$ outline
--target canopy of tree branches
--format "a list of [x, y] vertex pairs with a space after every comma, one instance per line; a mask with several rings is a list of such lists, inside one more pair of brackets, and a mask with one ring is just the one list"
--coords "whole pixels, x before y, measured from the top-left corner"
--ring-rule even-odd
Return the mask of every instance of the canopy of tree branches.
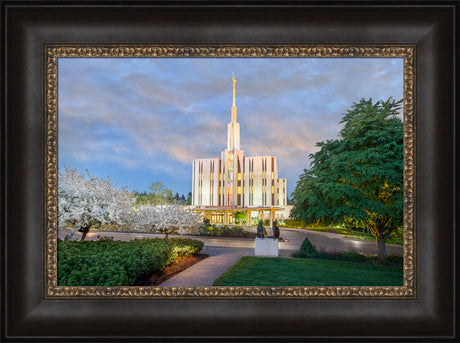
[[96, 177], [92, 175], [87, 171], [84, 173], [80, 173], [75, 169], [65, 168], [65, 172], [59, 175], [58, 194], [58, 221], [60, 225], [65, 225], [74, 227], [83, 233], [82, 240], [91, 228], [99, 225], [124, 224], [130, 217], [134, 203], [133, 195], [126, 188], [118, 189], [116, 187], [109, 177], [105, 179]]
[[377, 239], [379, 259], [386, 258], [385, 240], [397, 227], [402, 225], [403, 213], [403, 124], [399, 116], [402, 100], [396, 101], [390, 98], [385, 101], [362, 100], [355, 104], [344, 114], [340, 123], [344, 124], [339, 139], [320, 142], [316, 144], [320, 149], [317, 153], [310, 155], [311, 167], [301, 175], [292, 196], [295, 205], [291, 214], [294, 218], [302, 220], [307, 223], [344, 224], [369, 228]]

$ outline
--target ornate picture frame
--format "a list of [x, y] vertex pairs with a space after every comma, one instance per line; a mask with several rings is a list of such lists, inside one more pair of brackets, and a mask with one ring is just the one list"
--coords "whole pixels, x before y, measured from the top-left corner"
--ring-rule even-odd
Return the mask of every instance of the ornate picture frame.
[[[453, 14], [458, 7], [449, 3], [427, 7], [410, 4], [401, 7], [383, 3], [376, 6], [361, 6], [356, 3], [313, 5], [306, 3], [285, 5], [273, 2], [264, 5], [211, 3], [144, 3], [138, 6], [92, 5], [18, 4], [13, 1], [5, 1], [1, 3], [4, 23], [3, 83], [2, 148], [2, 187], [3, 241], [2, 339], [55, 339], [151, 341], [195, 341], [229, 339], [240, 341], [321, 340], [410, 340], [416, 338], [454, 341], [457, 337], [454, 300], [458, 291], [455, 287], [455, 155], [454, 38], [457, 29]], [[399, 56], [405, 58], [404, 122], [405, 130], [404, 287], [258, 287], [250, 288], [230, 287], [218, 288], [56, 287], [56, 141], [56, 59], [60, 56], [104, 56], [110, 56], [213, 56], [281, 56]]]
[[[415, 210], [415, 108], [416, 104], [415, 93], [415, 46], [382, 45], [368, 46], [301, 45], [221, 46], [166, 46], [142, 46], [136, 45], [90, 46], [79, 45], [75, 46], [46, 46], [46, 101], [47, 145], [46, 154], [47, 168], [46, 172], [47, 226], [46, 273], [47, 277], [47, 298], [62, 297], [114, 297], [191, 298], [201, 297], [214, 298], [226, 297], [300, 298], [322, 297], [331, 298], [366, 298], [370, 297], [395, 298], [416, 298], [415, 281]], [[85, 58], [83, 57], [120, 58], [126, 57], [149, 58], [181, 58], [202, 57], [221, 58], [225, 57], [246, 58], [260, 57], [271, 58], [316, 58], [320, 57], [349, 58], [403, 58], [404, 62], [403, 78], [404, 82], [404, 137], [405, 143], [404, 158], [404, 283], [402, 287], [392, 286], [332, 287], [155, 287], [147, 286], [95, 287], [57, 286], [57, 214], [55, 210], [57, 206], [57, 140], [58, 58]]]

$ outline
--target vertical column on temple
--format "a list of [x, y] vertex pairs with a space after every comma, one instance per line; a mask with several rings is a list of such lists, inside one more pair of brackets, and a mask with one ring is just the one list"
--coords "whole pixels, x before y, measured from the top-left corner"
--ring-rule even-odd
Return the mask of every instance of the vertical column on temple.
[[275, 211], [276, 210], [272, 209], [270, 211], [270, 226], [271, 228], [275, 227], [273, 226], [273, 222], [275, 219]]

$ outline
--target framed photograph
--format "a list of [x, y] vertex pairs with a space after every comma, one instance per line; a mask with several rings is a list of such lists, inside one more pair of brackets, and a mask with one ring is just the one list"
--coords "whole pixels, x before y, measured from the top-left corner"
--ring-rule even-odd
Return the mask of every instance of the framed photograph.
[[[47, 106], [49, 141], [58, 141], [57, 149], [49, 149], [47, 159], [59, 161], [47, 170], [47, 180], [57, 180], [57, 195], [55, 181], [47, 185], [47, 198], [56, 199], [57, 213], [49, 210], [48, 225], [47, 283], [49, 297], [69, 296], [92, 297], [101, 289], [90, 286], [126, 286], [112, 288], [113, 295], [125, 297], [136, 295], [163, 297], [167, 285], [171, 296], [244, 297], [393, 297], [415, 298], [414, 269], [415, 254], [413, 201], [415, 172], [408, 163], [415, 158], [411, 142], [414, 136], [414, 46], [387, 46], [350, 48], [341, 46], [234, 46], [171, 47], [155, 46], [97, 47], [47, 46]], [[354, 226], [370, 228], [383, 222], [381, 236], [400, 231], [400, 246], [376, 246], [374, 242], [347, 241], [336, 235], [306, 233], [300, 219], [308, 211], [319, 213], [332, 205], [304, 205], [301, 199], [311, 186], [306, 171], [306, 157], [314, 152], [319, 156], [310, 171], [317, 170], [314, 178], [323, 184], [344, 185], [337, 209], [349, 210], [347, 229], [341, 214], [335, 227], [313, 227], [355, 235], [362, 231], [348, 228]], [[166, 242], [192, 248], [201, 241], [209, 258], [171, 281], [132, 288], [143, 283], [127, 271], [136, 268], [133, 255], [126, 259], [125, 273], [118, 273], [119, 249], [129, 250], [133, 244], [162, 244]], [[358, 148], [341, 151], [341, 156], [354, 165], [334, 171], [344, 181], [347, 170], [354, 170], [348, 178], [359, 179], [359, 186], [337, 182], [336, 176], [322, 175], [323, 163], [319, 161], [326, 148], [317, 149], [320, 143], [342, 135], [344, 144], [358, 144]], [[329, 250], [316, 254], [337, 262], [304, 261], [243, 256], [300, 257], [309, 240]], [[118, 242], [73, 243], [77, 231], [80, 240], [110, 237], [116, 239], [154, 238], [158, 240], [126, 244]], [[385, 261], [381, 267], [354, 265], [360, 273], [348, 271], [350, 263], [373, 255]], [[348, 106], [361, 113], [344, 124], [340, 118]], [[104, 174], [114, 175], [115, 183], [135, 189], [145, 178], [141, 191], [117, 188]], [[335, 278], [322, 280], [314, 268], [326, 269]], [[358, 208], [377, 213], [360, 222]], [[179, 234], [181, 239], [160, 241], [157, 235]], [[289, 270], [306, 267], [304, 281]], [[238, 267], [253, 276], [238, 280]], [[229, 267], [236, 271], [216, 280]], [[227, 94], [230, 105], [225, 112], [223, 100]], [[225, 71], [231, 77], [225, 92]], [[293, 205], [287, 204], [288, 194], [293, 194]], [[376, 188], [381, 189], [382, 197], [375, 197]], [[137, 278], [150, 270], [139, 269]], [[343, 207], [344, 201], [360, 203]], [[359, 250], [347, 250], [346, 242]], [[298, 212], [297, 224], [290, 213]], [[151, 266], [140, 257], [138, 264]], [[353, 85], [351, 90], [344, 91], [345, 84]], [[231, 290], [212, 286], [234, 286]], [[115, 248], [110, 258], [102, 257]], [[317, 220], [306, 218], [307, 225]], [[266, 231], [279, 230], [276, 236]], [[77, 171], [86, 169], [87, 177]], [[359, 143], [366, 134], [366, 144]], [[57, 243], [55, 237], [66, 241]]]
[[[212, 3], [147, 3], [140, 5], [22, 5], [3, 1], [4, 42], [3, 189], [4, 228], [3, 339], [172, 340], [318, 340], [410, 340], [414, 338], [456, 340], [455, 281], [454, 54], [456, 4], [425, 6], [363, 6], [352, 2], [341, 5]], [[285, 222], [294, 203], [294, 219], [338, 223], [327, 207], [345, 192], [336, 208], [340, 208], [341, 226], [355, 235], [361, 226], [386, 239], [398, 231], [402, 245], [392, 247], [394, 266], [377, 269], [361, 263], [354, 280], [342, 276], [343, 263], [360, 257], [358, 248], [344, 257], [327, 249], [314, 253], [332, 262], [318, 267], [327, 277], [300, 278], [287, 272], [294, 266], [269, 265], [274, 259], [244, 255], [309, 257], [305, 241], [318, 239], [301, 230], [277, 228]], [[132, 271], [144, 264], [160, 264], [201, 249], [195, 235], [214, 230], [252, 234], [238, 249], [228, 243], [226, 248], [202, 237], [210, 257], [199, 263], [210, 274], [213, 264], [230, 245], [228, 264], [235, 271], [218, 280], [172, 281], [159, 284], [140, 283]], [[121, 242], [115, 245], [129, 263], [120, 274], [109, 251], [112, 243], [127, 237], [149, 238], [136, 243], [138, 251]], [[154, 244], [170, 246], [164, 262], [144, 258], [143, 252]], [[75, 234], [83, 239], [110, 236], [98, 254], [75, 241]], [[349, 147], [374, 137], [379, 143], [370, 149], [368, 140], [357, 156]], [[161, 244], [156, 236], [186, 233], [188, 238], [172, 238]], [[386, 257], [385, 245], [376, 241], [376, 260]], [[357, 180], [371, 173], [372, 185], [382, 182], [377, 195], [367, 180]], [[321, 200], [304, 190], [323, 187]], [[372, 193], [365, 212], [362, 204], [368, 186]], [[335, 172], [334, 191], [327, 193], [331, 172]], [[102, 269], [113, 279], [97, 281]], [[376, 127], [375, 117], [385, 118], [387, 125]], [[376, 172], [375, 159], [387, 163]], [[254, 282], [240, 277], [243, 269]], [[105, 201], [104, 206], [90, 203], [96, 199]], [[370, 112], [366, 118], [355, 113]], [[292, 259], [275, 259], [289, 264]]]

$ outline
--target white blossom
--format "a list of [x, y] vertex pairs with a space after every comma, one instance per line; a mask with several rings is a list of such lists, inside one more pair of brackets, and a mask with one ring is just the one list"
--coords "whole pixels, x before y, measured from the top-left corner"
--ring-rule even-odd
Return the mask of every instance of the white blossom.
[[58, 223], [62, 226], [74, 226], [76, 230], [82, 227], [91, 227], [96, 225], [119, 224], [125, 224], [130, 217], [133, 210], [135, 200], [132, 194], [125, 188], [117, 189], [110, 178], [105, 179], [94, 177], [87, 172], [81, 174], [75, 169], [65, 168], [65, 173], [59, 174], [58, 189]]
[[199, 225], [202, 220], [200, 216], [195, 212], [186, 209], [185, 207], [178, 204], [156, 205], [147, 204], [138, 206], [135, 211], [136, 215], [136, 224], [142, 231], [165, 234], [166, 238], [170, 234], [184, 234], [186, 230]]

